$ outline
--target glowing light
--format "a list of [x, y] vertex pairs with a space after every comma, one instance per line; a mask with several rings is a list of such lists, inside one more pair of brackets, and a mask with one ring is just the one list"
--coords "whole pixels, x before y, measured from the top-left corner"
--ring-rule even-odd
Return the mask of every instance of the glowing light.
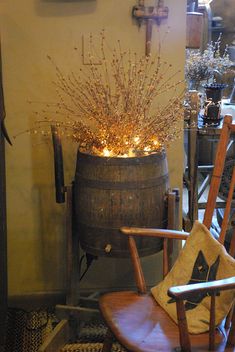
[[104, 148], [103, 151], [103, 155], [106, 157], [112, 156], [112, 151], [110, 151], [106, 148]]
[[135, 151], [133, 149], [129, 149], [128, 154], [129, 157], [135, 157], [136, 155]]
[[160, 145], [157, 139], [153, 140], [153, 142], [154, 146], [158, 146], [157, 147]]
[[136, 145], [138, 145], [140, 143], [140, 139], [137, 135], [137, 137], [133, 137], [135, 138], [133, 139]]
[[202, 4], [209, 4], [214, 0], [199, 0], [199, 5]]
[[144, 149], [145, 152], [147, 152], [151, 151], [151, 147], [150, 146], [146, 146]]

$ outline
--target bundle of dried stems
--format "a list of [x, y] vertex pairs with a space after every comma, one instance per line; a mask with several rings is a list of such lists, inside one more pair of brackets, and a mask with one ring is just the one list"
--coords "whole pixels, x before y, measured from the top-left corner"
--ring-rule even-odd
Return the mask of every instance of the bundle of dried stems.
[[[49, 125], [54, 124], [58, 126], [66, 137], [70, 138], [76, 142], [81, 151], [92, 154], [108, 156], [117, 156], [122, 157], [140, 155], [160, 150], [164, 146], [177, 137], [181, 127], [182, 113], [181, 114], [183, 90], [181, 83], [177, 78], [179, 71], [173, 72], [172, 65], [161, 60], [160, 45], [158, 54], [154, 57], [140, 57], [135, 53], [122, 50], [120, 42], [116, 43], [118, 47], [111, 50], [106, 43], [104, 32], [102, 30], [100, 44], [99, 66], [93, 62], [98, 59], [90, 52], [89, 57], [89, 64], [80, 69], [78, 74], [73, 70], [66, 76], [50, 57], [48, 57], [55, 67], [57, 79], [55, 83], [58, 101], [52, 104], [48, 103], [47, 108], [37, 113], [37, 118], [35, 132], [40, 130], [42, 134], [46, 135], [50, 133]], [[167, 103], [163, 106], [161, 98], [167, 94]], [[93, 40], [91, 35], [90, 42], [92, 48]]]

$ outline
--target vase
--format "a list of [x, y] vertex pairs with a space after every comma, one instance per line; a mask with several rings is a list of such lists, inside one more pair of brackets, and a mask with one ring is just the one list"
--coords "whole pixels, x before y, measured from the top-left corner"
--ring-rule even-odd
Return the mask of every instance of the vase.
[[222, 93], [223, 89], [227, 87], [227, 85], [225, 84], [216, 83], [212, 83], [210, 84], [206, 84], [202, 86], [205, 88], [206, 94], [206, 99], [205, 104], [204, 113], [202, 117], [205, 123], [209, 124], [213, 124], [215, 125], [220, 123], [221, 117], [221, 105]]

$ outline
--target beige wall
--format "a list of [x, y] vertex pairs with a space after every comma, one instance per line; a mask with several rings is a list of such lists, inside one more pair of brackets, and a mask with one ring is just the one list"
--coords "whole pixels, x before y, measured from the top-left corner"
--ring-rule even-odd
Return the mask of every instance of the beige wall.
[[[5, 100], [7, 115], [7, 126], [11, 136], [32, 126], [32, 111], [37, 109], [37, 104], [29, 104], [28, 101], [52, 101], [55, 95], [53, 86], [54, 70], [46, 58], [47, 54], [51, 55], [62, 68], [69, 69], [75, 65], [81, 65], [80, 57], [71, 50], [75, 46], [81, 47], [81, 36], [99, 32], [104, 27], [107, 32], [107, 39], [112, 40], [119, 39], [134, 50], [144, 53], [145, 25], [139, 29], [131, 17], [131, 10], [135, 0], [75, 0], [71, 1], [53, 0], [0, 0], [1, 18], [1, 30]], [[65, 239], [64, 214], [65, 206], [56, 204], [54, 198], [53, 162], [51, 146], [25, 134], [13, 140], [13, 147], [7, 146], [8, 239], [9, 295], [61, 290], [65, 287]], [[178, 68], [184, 69], [185, 21], [185, 0], [169, 0], [165, 3], [171, 8], [167, 25], [162, 25], [162, 32], [166, 31], [168, 24], [171, 28], [164, 50], [166, 58]], [[130, 283], [130, 271], [126, 269], [126, 262], [122, 268], [122, 274], [119, 273], [120, 261], [99, 259], [84, 281], [83, 286], [89, 288], [122, 286]], [[169, 167], [172, 187], [181, 187], [182, 179], [182, 140], [178, 139], [168, 151]], [[74, 170], [75, 147], [66, 145], [65, 152], [66, 174], [66, 183], [71, 182]], [[152, 274], [152, 264], [157, 269], [160, 265], [159, 260], [155, 258], [144, 258], [145, 265], [148, 275]], [[155, 29], [152, 42], [155, 42], [157, 34]]]

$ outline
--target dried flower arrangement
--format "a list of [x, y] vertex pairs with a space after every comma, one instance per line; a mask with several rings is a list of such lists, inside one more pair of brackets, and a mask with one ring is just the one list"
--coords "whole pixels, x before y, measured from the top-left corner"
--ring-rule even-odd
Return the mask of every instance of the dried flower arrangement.
[[214, 42], [210, 42], [207, 47], [202, 53], [197, 50], [192, 50], [188, 49], [187, 54], [185, 72], [186, 77], [189, 83], [195, 84], [193, 88], [198, 89], [200, 85], [203, 81], [207, 81], [213, 78], [215, 74], [223, 75], [231, 67], [232, 63], [229, 58], [228, 52], [226, 47], [223, 53], [221, 53], [221, 34], [218, 39]]
[[[95, 57], [90, 52], [89, 57], [89, 64], [80, 69], [78, 75], [73, 71], [66, 76], [52, 59], [48, 57], [55, 66], [57, 79], [55, 83], [58, 100], [55, 104], [47, 104], [47, 108], [37, 113], [37, 125], [35, 131], [39, 131], [44, 135], [50, 134], [50, 125], [54, 124], [60, 128], [63, 135], [75, 141], [80, 151], [97, 155], [123, 157], [142, 155], [160, 150], [177, 136], [181, 128], [179, 123], [182, 119], [182, 107], [183, 87], [179, 93], [181, 81], [175, 81], [179, 71], [172, 73], [172, 65], [161, 61], [160, 52], [154, 57], [148, 57], [144, 56], [139, 58], [137, 54], [122, 50], [119, 41], [116, 49], [109, 49], [106, 44], [104, 32], [101, 32], [100, 47], [101, 56]], [[161, 98], [166, 93], [170, 96], [165, 106], [155, 103], [157, 98]], [[92, 47], [93, 40], [92, 35], [89, 41]], [[98, 58], [100, 65], [94, 63]]]

